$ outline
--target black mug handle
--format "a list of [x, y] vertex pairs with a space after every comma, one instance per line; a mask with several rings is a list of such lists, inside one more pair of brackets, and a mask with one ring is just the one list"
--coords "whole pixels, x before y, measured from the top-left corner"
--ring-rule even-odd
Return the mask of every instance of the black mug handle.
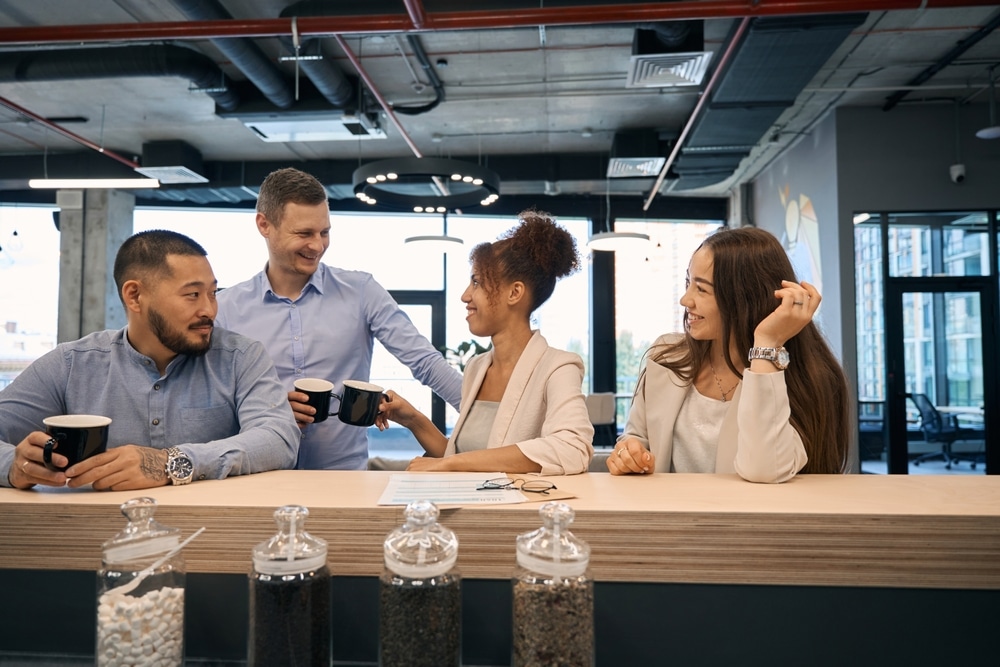
[[52, 452], [57, 446], [57, 440], [62, 438], [62, 434], [56, 434], [48, 439], [44, 445], [43, 450], [43, 459], [46, 466], [51, 469], [54, 469], [54, 465], [52, 462]]
[[336, 411], [328, 409], [328, 417], [338, 416], [343, 402], [342, 396], [335, 393], [331, 390], [331, 399], [336, 398], [338, 402], [338, 406]]

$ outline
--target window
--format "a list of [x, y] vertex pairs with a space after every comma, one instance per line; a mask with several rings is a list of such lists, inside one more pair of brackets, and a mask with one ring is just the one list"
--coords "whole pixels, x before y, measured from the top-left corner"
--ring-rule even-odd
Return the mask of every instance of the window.
[[718, 222], [690, 221], [638, 221], [618, 219], [613, 227], [616, 232], [644, 233], [650, 236], [649, 249], [639, 253], [625, 251], [616, 253], [615, 272], [617, 395], [616, 420], [620, 429], [626, 423], [628, 410], [643, 361], [643, 355], [660, 334], [683, 331], [683, 307], [678, 303], [684, 292], [685, 278], [690, 258], [705, 237], [722, 225]]
[[35, 359], [52, 349], [56, 345], [60, 241], [58, 232], [53, 222], [53, 208], [28, 206], [0, 206], [0, 390], [5, 386]]

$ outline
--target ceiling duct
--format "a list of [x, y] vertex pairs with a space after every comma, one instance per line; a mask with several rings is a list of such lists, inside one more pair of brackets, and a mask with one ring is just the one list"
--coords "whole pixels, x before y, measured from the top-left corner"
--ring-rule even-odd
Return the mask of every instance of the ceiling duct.
[[379, 124], [377, 115], [358, 111], [329, 110], [329, 111], [267, 113], [240, 112], [230, 115], [237, 118], [263, 141], [270, 143], [278, 143], [308, 141], [335, 141], [369, 139], [385, 139], [386, 134]]
[[176, 76], [188, 79], [196, 90], [205, 91], [221, 109], [232, 110], [238, 106], [239, 98], [234, 90], [232, 82], [210, 58], [189, 48], [172, 45], [155, 44], [147, 46], [133, 46], [5, 53], [0, 61], [0, 83], [13, 82], [29, 82], [153, 76]]
[[208, 182], [209, 179], [200, 173], [203, 169], [202, 155], [196, 148], [180, 140], [151, 141], [143, 144], [142, 157], [142, 166], [135, 171], [145, 176], [159, 180], [163, 184], [187, 184]]
[[680, 177], [673, 191], [714, 185], [731, 176], [741, 161], [773, 126], [784, 111], [795, 103], [796, 98], [852, 31], [865, 21], [867, 13], [844, 14], [754, 19], [737, 51], [725, 70], [690, 133], [674, 168]]
[[[220, 51], [278, 108], [288, 108], [294, 103], [293, 92], [281, 72], [254, 42], [248, 38], [211, 39], [212, 44]], [[173, 4], [189, 19], [198, 21], [229, 20], [233, 18], [216, 0], [173, 0]]]
[[634, 32], [626, 88], [661, 87], [684, 87], [701, 85], [713, 53], [704, 51], [703, 21], [682, 21], [640, 25]]
[[661, 150], [658, 132], [654, 130], [632, 130], [615, 133], [612, 143], [611, 156], [609, 160], [606, 174], [607, 178], [650, 177], [656, 177], [666, 160], [665, 151]]

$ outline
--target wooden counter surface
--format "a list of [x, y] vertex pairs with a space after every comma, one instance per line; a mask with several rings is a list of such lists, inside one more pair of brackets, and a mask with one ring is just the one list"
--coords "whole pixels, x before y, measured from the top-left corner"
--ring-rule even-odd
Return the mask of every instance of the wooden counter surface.
[[[577, 511], [572, 531], [592, 546], [591, 572], [597, 581], [817, 585], [921, 588], [1000, 589], [1000, 477], [943, 476], [805, 475], [781, 485], [753, 485], [733, 475], [662, 474], [646, 477], [615, 477], [605, 473], [551, 479], [577, 497], [566, 501]], [[129, 498], [150, 494], [158, 500], [157, 518], [166, 525], [182, 528], [184, 537], [203, 525], [208, 529], [184, 550], [189, 572], [248, 573], [252, 547], [274, 534], [273, 509], [289, 503], [309, 507], [308, 531], [330, 542], [330, 572], [335, 576], [377, 576], [383, 570], [382, 543], [387, 533], [402, 522], [402, 508], [376, 505], [391, 472], [280, 471], [145, 491], [119, 492], [41, 488], [30, 491], [0, 489], [0, 568], [95, 570], [100, 566], [101, 544], [126, 525], [118, 506]], [[443, 510], [441, 521], [459, 535], [460, 571], [469, 578], [508, 578], [513, 568], [515, 536], [540, 526], [537, 502], [516, 505], [480, 506]]]

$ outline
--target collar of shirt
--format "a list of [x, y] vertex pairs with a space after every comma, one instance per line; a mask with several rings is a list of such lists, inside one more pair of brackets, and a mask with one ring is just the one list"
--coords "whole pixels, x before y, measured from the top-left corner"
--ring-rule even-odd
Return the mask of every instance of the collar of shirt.
[[[265, 265], [264, 270], [257, 275], [257, 289], [261, 302], [271, 299], [282, 301], [296, 301], [278, 295], [274, 292], [267, 274], [267, 265]], [[317, 269], [310, 277], [302, 291], [303, 294], [311, 288], [321, 295], [323, 294], [323, 265], [320, 265]]]

